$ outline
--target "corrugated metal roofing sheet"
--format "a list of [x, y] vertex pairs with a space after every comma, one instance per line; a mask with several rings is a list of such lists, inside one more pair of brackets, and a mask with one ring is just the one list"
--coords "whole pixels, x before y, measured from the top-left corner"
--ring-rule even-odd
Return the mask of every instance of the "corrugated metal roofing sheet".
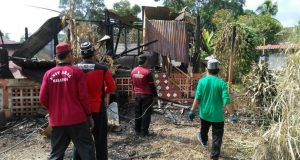
[[188, 48], [187, 27], [187, 23], [182, 21], [174, 21], [154, 20], [146, 20], [145, 37], [145, 43], [155, 40], [159, 41], [149, 46], [145, 47], [146, 50], [153, 51], [163, 55], [169, 57], [173, 60], [180, 62], [187, 63], [188, 61]]
[[300, 44], [283, 44], [281, 45], [273, 45], [259, 46], [256, 47], [257, 50], [272, 49], [286, 49], [290, 48], [295, 49], [300, 49]]

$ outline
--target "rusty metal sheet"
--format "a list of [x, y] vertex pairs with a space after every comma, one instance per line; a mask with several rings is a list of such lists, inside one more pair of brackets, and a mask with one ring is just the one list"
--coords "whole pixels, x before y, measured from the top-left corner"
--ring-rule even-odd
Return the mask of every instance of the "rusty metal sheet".
[[153, 40], [158, 40], [158, 42], [144, 48], [147, 50], [156, 52], [164, 56], [167, 56], [176, 61], [186, 63], [188, 62], [188, 46], [187, 27], [187, 23], [183, 21], [174, 21], [154, 20], [146, 20], [145, 37], [145, 43], [146, 43]]

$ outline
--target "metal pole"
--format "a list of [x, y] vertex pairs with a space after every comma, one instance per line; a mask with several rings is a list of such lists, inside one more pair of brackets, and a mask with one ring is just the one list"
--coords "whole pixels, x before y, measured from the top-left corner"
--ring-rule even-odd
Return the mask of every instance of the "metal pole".
[[200, 67], [199, 63], [200, 51], [200, 33], [201, 35], [200, 30], [200, 17], [198, 13], [196, 21], [195, 40], [195, 52], [193, 58], [193, 73], [198, 73], [199, 71], [199, 67]]

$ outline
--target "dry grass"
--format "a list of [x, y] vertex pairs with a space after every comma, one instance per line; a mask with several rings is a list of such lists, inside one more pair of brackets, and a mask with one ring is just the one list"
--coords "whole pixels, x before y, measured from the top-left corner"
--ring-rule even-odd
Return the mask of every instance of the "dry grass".
[[259, 64], [254, 63], [252, 66], [252, 70], [250, 73], [243, 77], [243, 84], [246, 90], [247, 90], [246, 93], [245, 100], [247, 103], [246, 111], [245, 112], [254, 120], [258, 122], [257, 124], [269, 125], [270, 121], [270, 114], [268, 113], [268, 109], [275, 98], [277, 93], [276, 85], [277, 85], [276, 77], [276, 73], [268, 70], [268, 66], [267, 63]]
[[268, 110], [272, 115], [272, 122], [269, 129], [265, 131], [262, 131], [262, 137], [257, 145], [253, 158], [258, 160], [265, 159], [279, 159], [277, 160], [288, 159], [295, 160], [300, 158], [300, 139], [299, 141], [300, 133], [300, 125], [299, 127], [300, 115], [299, 111], [300, 109], [300, 51], [295, 54], [288, 56], [288, 66], [282, 73], [278, 74], [277, 96], [268, 109]]
[[104, 54], [102, 53], [105, 53], [105, 49], [100, 46], [97, 42], [101, 37], [105, 35], [105, 31], [103, 26], [99, 26], [91, 23], [85, 22], [76, 22], [75, 19], [74, 12], [76, 8], [76, 1], [73, 1], [73, 3], [69, 0], [69, 13], [70, 13], [68, 18], [70, 19], [69, 23], [70, 35], [70, 43], [73, 49], [74, 61], [74, 63], [78, 63], [82, 60], [80, 54], [80, 43], [84, 42], [89, 41], [93, 44], [96, 51], [96, 57], [99, 62], [107, 65], [113, 75], [115, 73], [118, 67], [117, 65], [114, 65], [114, 61], [111, 57]]

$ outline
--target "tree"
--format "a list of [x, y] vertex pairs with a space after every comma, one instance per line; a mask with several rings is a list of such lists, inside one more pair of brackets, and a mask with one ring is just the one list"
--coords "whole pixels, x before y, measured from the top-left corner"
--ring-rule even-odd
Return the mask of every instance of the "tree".
[[234, 17], [238, 17], [238, 16], [243, 14], [243, 7], [245, 3], [245, 0], [202, 0], [201, 6], [200, 9], [200, 15], [202, 22], [202, 28], [213, 29], [211, 30], [216, 30], [216, 26], [213, 25], [212, 20], [214, 14], [218, 11], [222, 9], [224, 9], [229, 10], [232, 16]]
[[[194, 0], [164, 0], [163, 4], [164, 6], [169, 8], [174, 11], [177, 12], [181, 11], [183, 8], [188, 7], [186, 8], [188, 12], [190, 12], [194, 15], [195, 15], [197, 10], [196, 5], [196, 1]], [[155, 0], [157, 1], [159, 0]]]
[[[279, 21], [267, 15], [244, 15], [238, 17], [238, 23], [242, 23], [246, 25], [255, 29], [258, 35], [262, 38], [265, 38], [266, 44], [278, 44], [281, 40], [279, 35], [278, 37], [278, 33], [283, 29], [283, 27]], [[262, 43], [262, 39], [261, 40]]]
[[289, 27], [285, 28], [280, 32], [276, 35], [280, 36], [281, 41], [287, 43], [296, 43], [296, 44], [300, 43], [300, 22], [299, 24], [293, 27]]
[[135, 4], [132, 8], [130, 2], [127, 0], [122, 0], [118, 2], [113, 4], [113, 11], [122, 16], [129, 16], [129, 15], [137, 17], [137, 16], [141, 11], [141, 10], [140, 6], [136, 5]]
[[233, 64], [234, 62], [234, 82], [239, 82], [243, 76], [251, 71], [251, 66], [252, 62], [256, 60], [258, 56], [257, 52], [255, 48], [259, 43], [259, 37], [256, 33], [255, 29], [244, 24], [232, 22], [227, 24], [220, 30], [216, 33], [215, 44], [215, 51], [214, 55], [222, 62], [222, 71], [221, 76], [227, 79], [228, 77], [229, 62], [229, 58], [231, 53], [231, 45], [233, 37], [232, 36], [232, 29], [235, 25], [236, 29], [236, 35], [235, 39], [234, 56], [233, 54], [234, 59]]
[[255, 11], [247, 9], [245, 10], [244, 11], [244, 15], [257, 15]]
[[[243, 14], [243, 7], [245, 3], [245, 0], [163, 0], [163, 2], [164, 6], [169, 8], [177, 12], [178, 12], [184, 8], [195, 16], [195, 15], [199, 14], [200, 15], [201, 23], [201, 28], [204, 29], [204, 28], [209, 29], [216, 30], [216, 26], [213, 25], [212, 21], [212, 17], [217, 11], [221, 9], [225, 9], [230, 10], [232, 16], [237, 17]], [[159, 0], [154, 0], [157, 1], [161, 1]]]
[[277, 2], [272, 3], [272, 0], [265, 0], [264, 3], [259, 6], [256, 11], [260, 14], [263, 15], [268, 15], [275, 16], [277, 14], [278, 10], [278, 6]]
[[[84, 19], [89, 20], [98, 20], [102, 18], [103, 18], [103, 11], [105, 8], [104, 0], [76, 0], [76, 4], [75, 17]], [[66, 10], [70, 7], [68, 7], [68, 2], [69, 0], [60, 0], [59, 3], [59, 8]], [[72, 1], [74, 1], [75, 0], [70, 0]]]
[[228, 23], [230, 23], [234, 21], [234, 19], [230, 10], [226, 9], [222, 9], [218, 11], [212, 16], [212, 23], [216, 28], [218, 30], [222, 29], [222, 27], [226, 25]]

